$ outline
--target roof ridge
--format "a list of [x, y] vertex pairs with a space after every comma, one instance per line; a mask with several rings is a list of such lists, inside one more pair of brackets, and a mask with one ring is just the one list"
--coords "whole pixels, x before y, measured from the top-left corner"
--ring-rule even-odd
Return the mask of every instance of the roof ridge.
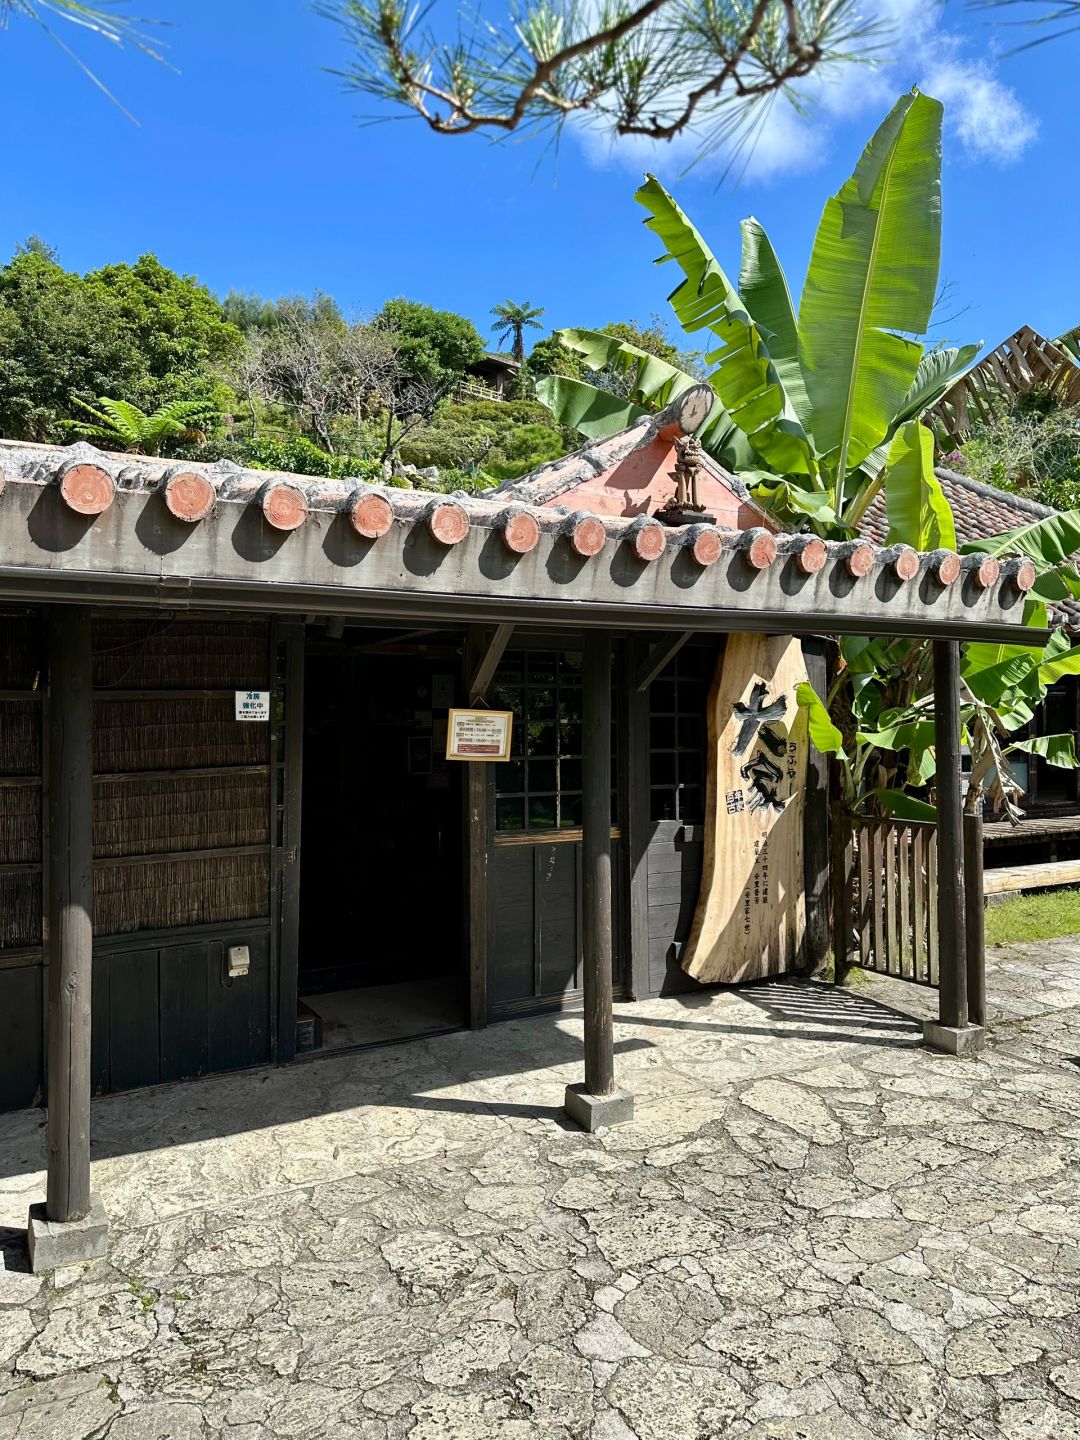
[[1044, 505], [1016, 492], [1003, 490], [943, 466], [936, 466], [935, 474], [983, 498], [997, 501], [1024, 512], [1030, 513], [1034, 518], [1042, 519], [1058, 512], [1052, 507]]

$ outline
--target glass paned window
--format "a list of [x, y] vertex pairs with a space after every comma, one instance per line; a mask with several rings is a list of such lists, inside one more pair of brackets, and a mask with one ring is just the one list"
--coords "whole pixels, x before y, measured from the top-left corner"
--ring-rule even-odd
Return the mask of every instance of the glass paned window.
[[509, 652], [500, 665], [492, 690], [492, 705], [513, 711], [512, 761], [496, 767], [496, 830], [501, 833], [516, 831], [538, 832], [580, 828], [582, 821], [582, 693], [580, 652], [527, 651]]
[[704, 819], [706, 718], [708, 685], [715, 660], [713, 650], [688, 648], [680, 652], [650, 687], [650, 813], [652, 821], [679, 820], [697, 823]]

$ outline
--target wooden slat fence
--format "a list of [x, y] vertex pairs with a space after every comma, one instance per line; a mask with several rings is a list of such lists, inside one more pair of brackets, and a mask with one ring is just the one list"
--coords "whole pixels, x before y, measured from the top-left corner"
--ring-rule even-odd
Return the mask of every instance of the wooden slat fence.
[[850, 817], [834, 811], [833, 840], [834, 952], [838, 973], [853, 966], [935, 987], [939, 984], [939, 961], [936, 911], [938, 850], [936, 826], [932, 823]]

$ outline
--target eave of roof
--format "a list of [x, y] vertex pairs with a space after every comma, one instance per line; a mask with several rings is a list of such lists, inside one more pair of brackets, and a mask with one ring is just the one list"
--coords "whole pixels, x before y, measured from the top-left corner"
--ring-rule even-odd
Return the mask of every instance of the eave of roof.
[[880, 633], [996, 639], [1014, 637], [1023, 620], [1026, 571], [1018, 561], [982, 569], [966, 563], [954, 583], [942, 583], [943, 557], [858, 543], [836, 546], [805, 536], [719, 530], [711, 525], [666, 528], [652, 518], [602, 520], [595, 515], [484, 498], [439, 495], [241, 469], [226, 463], [209, 466], [103, 454], [88, 446], [48, 447], [0, 442], [0, 598], [297, 612], [457, 619], [468, 624], [512, 620], [623, 628], [853, 634]]

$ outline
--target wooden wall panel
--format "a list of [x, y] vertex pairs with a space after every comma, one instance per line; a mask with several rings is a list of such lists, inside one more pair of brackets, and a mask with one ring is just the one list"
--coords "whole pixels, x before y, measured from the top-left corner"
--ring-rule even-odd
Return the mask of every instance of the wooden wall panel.
[[647, 853], [648, 881], [649, 992], [655, 996], [696, 991], [702, 987], [683, 972], [679, 963], [682, 947], [689, 935], [700, 884], [703, 850], [700, 827], [677, 821], [657, 821], [650, 825]]
[[495, 1007], [534, 994], [534, 860], [531, 845], [494, 847], [491, 860], [492, 952], [488, 957], [490, 1006]]
[[207, 944], [208, 1033], [209, 1067], [211, 1071], [226, 1071], [265, 1062], [269, 1059], [269, 1009], [270, 1005], [269, 932], [265, 931], [243, 936], [242, 940], [250, 949], [250, 973], [247, 977], [230, 981], [224, 978], [227, 947], [233, 942], [231, 937]]
[[160, 999], [161, 1079], [165, 1081], [197, 1077], [209, 1069], [209, 999], [210, 993], [206, 944], [192, 944], [165, 947], [160, 952]]
[[[94, 960], [92, 1010], [92, 1082], [94, 1093], [100, 1094], [265, 1063], [270, 1060], [270, 940], [268, 927], [225, 932], [221, 937], [194, 934], [183, 943], [168, 943], [165, 934], [146, 944], [129, 948], [107, 943], [96, 948]], [[229, 981], [225, 976], [226, 952], [231, 943], [250, 947], [250, 975]]]
[[[490, 887], [491, 943], [489, 958], [489, 1011], [491, 1019], [576, 998], [581, 992], [581, 843], [574, 839], [493, 845], [491, 853]], [[623, 963], [626, 949], [623, 898], [626, 889], [620, 863], [620, 841], [613, 838], [613, 975], [616, 994], [625, 994]]]
[[110, 1000], [108, 1014], [109, 1088], [114, 1091], [130, 1089], [160, 1081], [160, 1000], [157, 950], [141, 950], [113, 955], [109, 960]]
[[39, 963], [0, 968], [0, 1111], [16, 1109], [40, 1103], [42, 1098], [44, 1056], [43, 1033], [43, 972]]
[[536, 892], [535, 902], [538, 918], [539, 946], [539, 973], [536, 993], [544, 999], [576, 991], [580, 985], [580, 935], [579, 912], [581, 847], [576, 843], [534, 847]]

